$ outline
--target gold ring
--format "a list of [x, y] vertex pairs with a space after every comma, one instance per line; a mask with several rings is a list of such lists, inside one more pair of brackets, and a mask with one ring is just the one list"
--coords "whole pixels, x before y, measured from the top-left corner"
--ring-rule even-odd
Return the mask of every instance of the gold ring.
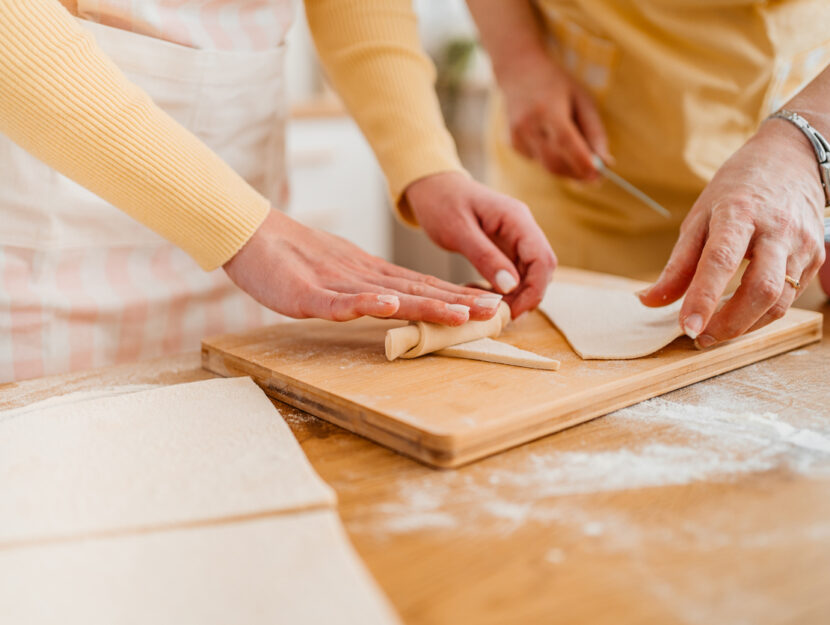
[[798, 290], [801, 286], [800, 281], [791, 277], [792, 276], [786, 275], [785, 276], [785, 281], [795, 289]]

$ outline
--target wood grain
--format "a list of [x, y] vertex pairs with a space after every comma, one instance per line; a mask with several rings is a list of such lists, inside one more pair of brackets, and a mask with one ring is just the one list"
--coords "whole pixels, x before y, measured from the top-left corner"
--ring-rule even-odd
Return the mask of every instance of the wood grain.
[[[316, 321], [285, 323], [240, 334], [206, 338], [202, 345], [203, 367], [224, 376], [249, 375], [273, 397], [435, 467], [456, 467], [690, 384], [821, 339], [821, 314], [792, 308], [784, 318], [756, 332], [707, 351], [696, 350], [689, 339], [683, 337], [650, 357], [627, 361], [584, 361], [574, 354], [564, 338], [538, 311], [507, 327], [500, 340], [562, 362], [559, 372], [520, 369], [496, 364], [428, 356], [413, 360], [386, 362], [383, 343], [386, 330], [397, 323], [380, 320], [360, 320], [344, 324]], [[634, 289], [641, 283], [573, 270], [558, 270], [562, 279]]]
[[[639, 420], [615, 413], [452, 471], [437, 471], [284, 404], [277, 404], [315, 469], [338, 492], [340, 514], [355, 547], [408, 625], [427, 625], [520, 623], [527, 625], [561, 623], [639, 625], [689, 624], [822, 625], [830, 622], [830, 594], [826, 592], [830, 555], [830, 463], [801, 468], [806, 453], [793, 448], [782, 450], [768, 466], [749, 471], [735, 471], [733, 444], [745, 440], [739, 432], [727, 437], [717, 426], [722, 416], [775, 415], [784, 423], [806, 424], [830, 434], [830, 304], [812, 288], [798, 304], [824, 313], [824, 341], [676, 391], [623, 412], [641, 414]], [[655, 443], [700, 452], [702, 465], [707, 453], [723, 458], [724, 472], [661, 485], [607, 488], [613, 474], [595, 476], [580, 492], [553, 495], [542, 488], [554, 479], [531, 480], [537, 462], [561, 459], [567, 454], [583, 454], [590, 466], [608, 454], [628, 453], [635, 462]], [[126, 384], [173, 384], [210, 377], [194, 354], [0, 386], [0, 408], [16, 407], [63, 393]], [[674, 423], [658, 416], [669, 410], [679, 416]], [[694, 427], [684, 427], [686, 417], [699, 417]], [[527, 477], [526, 483], [505, 480], [505, 476]], [[703, 419], [714, 406], [719, 408], [710, 419]]]

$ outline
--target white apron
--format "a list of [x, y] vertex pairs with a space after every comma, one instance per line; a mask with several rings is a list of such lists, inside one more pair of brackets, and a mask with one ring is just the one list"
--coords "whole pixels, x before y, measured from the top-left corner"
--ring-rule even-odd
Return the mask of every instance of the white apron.
[[[235, 287], [221, 269], [207, 274], [186, 254], [138, 222], [39, 161], [0, 134], [0, 383], [198, 349], [202, 337], [256, 326], [280, 318]], [[79, 20], [128, 78], [149, 93], [157, 104], [205, 142], [276, 207], [282, 206], [286, 195], [283, 153], [285, 106], [283, 68], [284, 46], [264, 51], [226, 51], [193, 49], [127, 31]]]

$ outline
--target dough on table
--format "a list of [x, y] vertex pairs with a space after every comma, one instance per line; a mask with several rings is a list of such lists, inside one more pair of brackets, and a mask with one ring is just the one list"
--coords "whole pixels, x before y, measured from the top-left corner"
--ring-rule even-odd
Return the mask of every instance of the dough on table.
[[34, 625], [107, 625], [133, 623], [160, 625], [220, 625], [234, 623], [249, 625], [294, 624], [392, 625], [401, 623], [354, 551], [334, 510], [317, 510], [238, 522], [5, 549], [0, 549], [0, 603], [3, 623]]
[[333, 491], [315, 474], [290, 430], [266, 395], [248, 378], [228, 378], [181, 384], [111, 397], [59, 404], [51, 400], [44, 407], [30, 406], [24, 411], [0, 412], [0, 548], [13, 544], [146, 528], [171, 526], [280, 511], [330, 507], [337, 501]]
[[562, 333], [576, 353], [583, 359], [631, 359], [651, 355], [684, 334], [678, 319], [681, 301], [659, 308], [651, 308], [644, 306], [632, 291], [599, 287], [562, 282], [552, 282], [539, 308]]
[[471, 359], [494, 363], [548, 370], [558, 370], [561, 362], [526, 350], [521, 349], [507, 343], [487, 338], [480, 339], [448, 347], [436, 352], [437, 355]]

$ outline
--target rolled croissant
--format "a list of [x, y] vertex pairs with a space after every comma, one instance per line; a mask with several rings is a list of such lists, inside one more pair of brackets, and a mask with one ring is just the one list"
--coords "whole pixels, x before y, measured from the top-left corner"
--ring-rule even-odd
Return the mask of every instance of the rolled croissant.
[[451, 327], [427, 322], [418, 322], [405, 326], [388, 330], [385, 339], [385, 350], [387, 359], [391, 361], [400, 358], [413, 358], [437, 351], [450, 346], [487, 337], [496, 338], [510, 321], [510, 310], [507, 304], [502, 301], [495, 316], [487, 321], [470, 321], [460, 326]]

